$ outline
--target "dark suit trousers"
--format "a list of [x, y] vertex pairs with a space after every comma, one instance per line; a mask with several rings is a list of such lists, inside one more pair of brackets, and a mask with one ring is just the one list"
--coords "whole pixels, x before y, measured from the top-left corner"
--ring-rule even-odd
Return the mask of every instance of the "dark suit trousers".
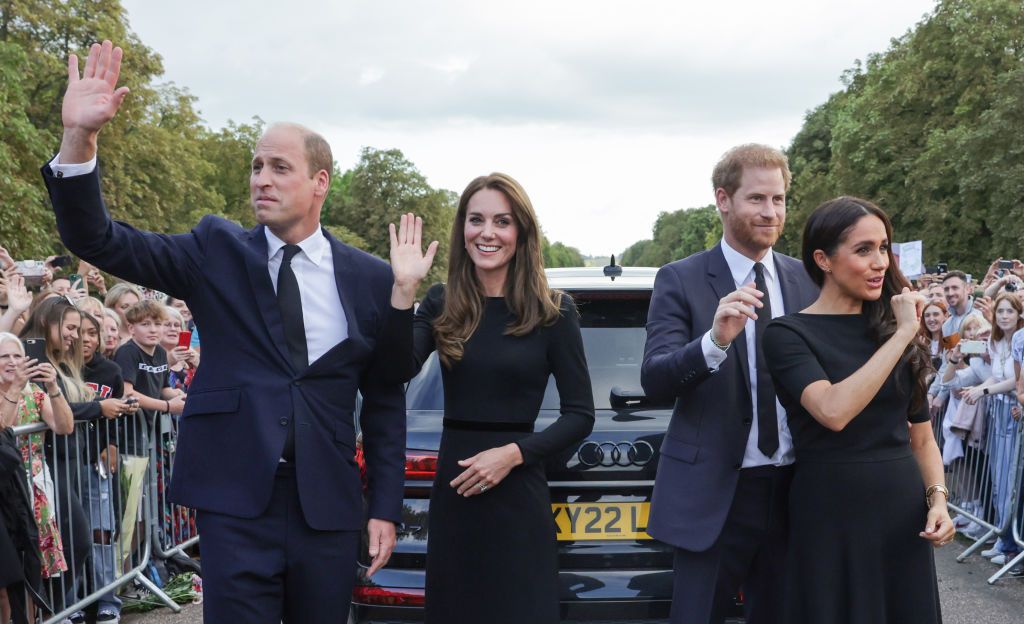
[[360, 537], [360, 531], [317, 531], [307, 525], [301, 509], [293, 464], [281, 464], [277, 472], [270, 504], [263, 514], [255, 518], [241, 518], [216, 513], [200, 511], [198, 517], [204, 588], [204, 621], [208, 624], [262, 624], [311, 624], [344, 622], [347, 616], [355, 578], [356, 560]]
[[708, 551], [696, 552], [675, 548], [673, 600], [671, 619], [672, 624], [718, 624], [724, 621], [735, 594], [741, 589], [744, 596], [744, 609], [748, 624], [782, 623], [782, 599], [788, 531], [788, 494], [793, 472], [791, 468], [758, 467], [741, 471], [733, 501], [721, 534], [715, 544]]

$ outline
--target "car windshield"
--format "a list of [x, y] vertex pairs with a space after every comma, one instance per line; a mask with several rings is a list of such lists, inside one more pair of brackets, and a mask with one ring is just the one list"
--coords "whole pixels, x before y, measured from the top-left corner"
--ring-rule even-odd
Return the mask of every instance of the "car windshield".
[[[646, 336], [645, 328], [650, 291], [608, 291], [604, 292], [573, 292], [581, 317], [581, 332], [592, 383], [594, 404], [596, 409], [611, 409], [616, 398], [642, 396], [643, 392], [640, 383], [640, 370]], [[440, 366], [436, 354], [432, 354], [417, 377], [410, 382], [406, 396], [408, 410], [442, 410], [444, 406]], [[553, 377], [550, 377], [540, 409], [559, 409], [559, 398]]]

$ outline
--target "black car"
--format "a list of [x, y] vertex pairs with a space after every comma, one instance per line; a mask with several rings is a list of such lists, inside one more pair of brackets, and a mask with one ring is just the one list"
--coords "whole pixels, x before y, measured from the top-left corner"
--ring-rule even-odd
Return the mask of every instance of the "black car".
[[[611, 267], [547, 270], [550, 286], [571, 293], [580, 311], [582, 334], [593, 387], [596, 422], [591, 436], [546, 463], [559, 549], [561, 609], [563, 622], [666, 622], [672, 602], [672, 549], [646, 535], [646, 527], [659, 449], [671, 415], [671, 405], [655, 405], [645, 397], [639, 381], [648, 309], [656, 269]], [[422, 622], [429, 500], [441, 434], [443, 395], [439, 362], [434, 354], [407, 387], [408, 422], [405, 497], [397, 545], [388, 565], [368, 582], [360, 576], [354, 592], [350, 623]], [[553, 380], [549, 381], [535, 429], [542, 430], [559, 416], [559, 398]], [[364, 548], [362, 566], [368, 561]]]

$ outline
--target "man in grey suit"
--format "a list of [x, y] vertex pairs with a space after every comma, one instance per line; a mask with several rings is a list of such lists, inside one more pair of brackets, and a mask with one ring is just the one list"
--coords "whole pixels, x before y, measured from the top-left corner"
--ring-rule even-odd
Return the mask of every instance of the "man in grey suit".
[[657, 274], [649, 315], [641, 381], [648, 396], [676, 399], [674, 412], [661, 450], [648, 533], [675, 547], [672, 622], [692, 624], [723, 621], [736, 590], [742, 589], [749, 624], [781, 622], [781, 582], [786, 551], [788, 494], [794, 452], [784, 410], [777, 401], [760, 346], [763, 327], [774, 317], [796, 312], [811, 304], [818, 293], [799, 260], [771, 251], [784, 226], [790, 174], [785, 154], [767, 146], [751, 144], [732, 148], [716, 165], [712, 179], [724, 237], [714, 248], [664, 266]]

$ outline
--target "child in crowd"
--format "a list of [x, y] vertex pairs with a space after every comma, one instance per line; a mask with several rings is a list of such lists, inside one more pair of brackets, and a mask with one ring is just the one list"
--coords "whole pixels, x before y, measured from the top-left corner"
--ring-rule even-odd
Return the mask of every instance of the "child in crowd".
[[[127, 310], [125, 314], [130, 340], [122, 345], [115, 354], [114, 360], [122, 369], [125, 396], [136, 396], [139, 406], [151, 420], [156, 413], [164, 412], [178, 415], [184, 410], [185, 394], [170, 387], [167, 352], [160, 344], [167, 318], [166, 307], [154, 300], [142, 300]], [[128, 425], [126, 438], [121, 449], [121, 453], [138, 455], [146, 453], [145, 435], [144, 431], [132, 431], [135, 427]]]

